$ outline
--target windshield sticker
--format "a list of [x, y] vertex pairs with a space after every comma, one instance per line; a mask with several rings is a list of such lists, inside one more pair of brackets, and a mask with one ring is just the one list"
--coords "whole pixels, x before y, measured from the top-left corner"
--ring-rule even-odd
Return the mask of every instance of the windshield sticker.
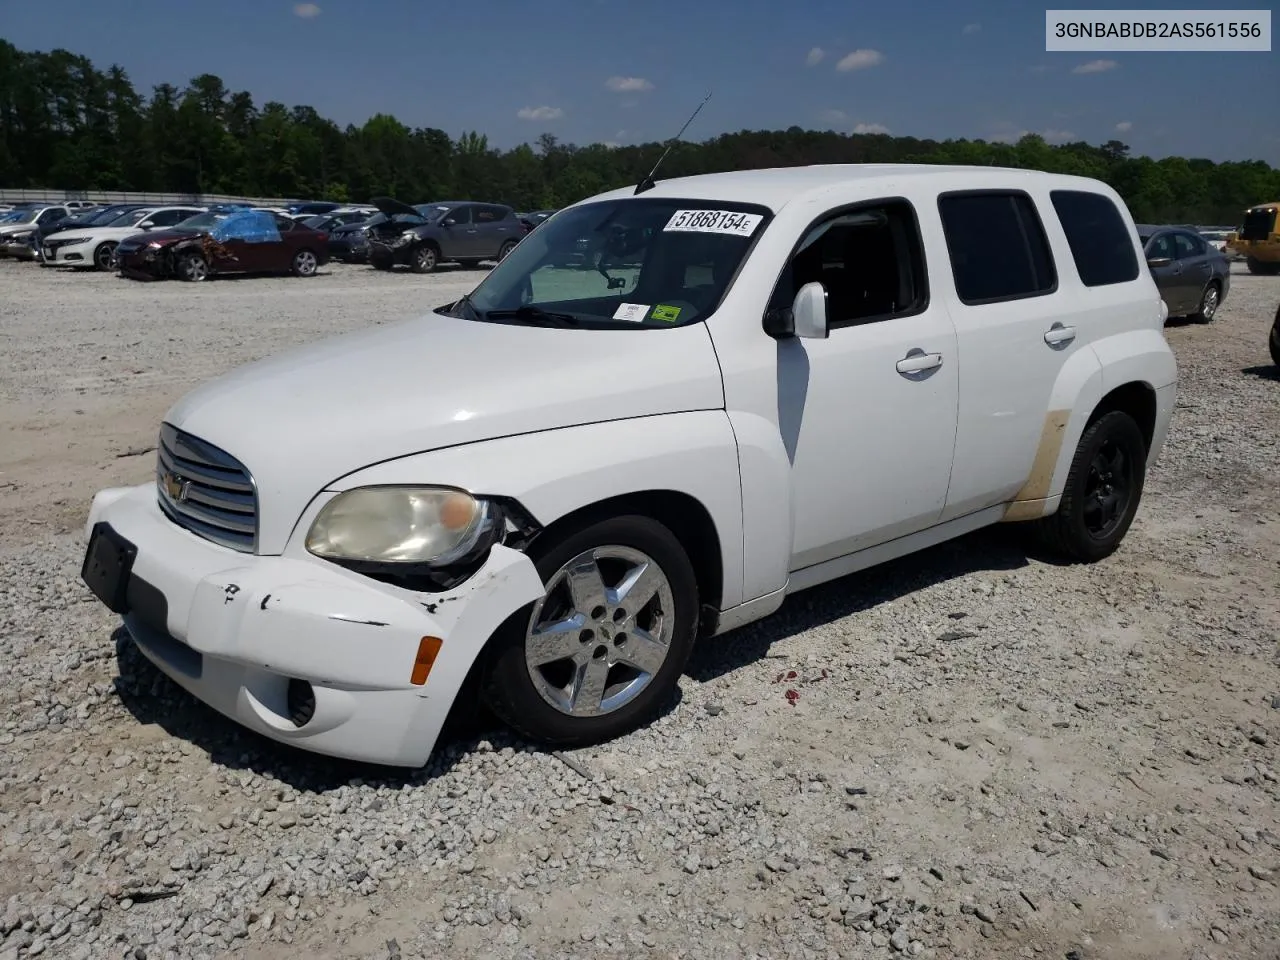
[[658, 305], [653, 308], [651, 319], [668, 322], [676, 322], [681, 312], [681, 308], [668, 305]]
[[612, 319], [634, 322], [643, 322], [650, 308], [649, 304], [641, 304], [621, 303], [615, 312]]
[[750, 237], [763, 218], [762, 215], [718, 210], [677, 210], [673, 215], [664, 228], [664, 232], [679, 231], [687, 232], [714, 233]]

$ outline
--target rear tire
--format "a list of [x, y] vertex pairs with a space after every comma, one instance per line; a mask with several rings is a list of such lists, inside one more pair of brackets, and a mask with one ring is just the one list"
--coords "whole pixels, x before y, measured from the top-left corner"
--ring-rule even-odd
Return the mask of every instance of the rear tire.
[[[699, 602], [695, 570], [680, 543], [667, 527], [646, 516], [620, 516], [597, 522], [534, 550], [532, 557], [548, 591], [540, 601], [517, 612], [500, 627], [482, 657], [480, 687], [484, 703], [510, 727], [528, 739], [554, 745], [583, 746], [611, 740], [647, 723], [670, 701], [693, 646], [698, 620]], [[603, 599], [597, 603], [586, 588], [569, 591], [567, 570], [597, 571], [597, 578], [575, 578], [578, 583], [603, 585]], [[546, 631], [539, 642], [531, 639], [535, 624], [569, 624], [569, 629]], [[559, 643], [566, 646], [565, 658], [533, 666], [540, 649], [547, 658], [559, 652]], [[633, 578], [636, 592], [620, 596], [613, 589]], [[631, 656], [652, 667], [648, 672], [628, 663]]]
[[1071, 464], [1061, 501], [1055, 513], [1036, 522], [1037, 532], [1046, 545], [1066, 559], [1076, 562], [1092, 563], [1107, 557], [1117, 549], [1130, 527], [1139, 505], [1145, 481], [1147, 448], [1139, 427], [1128, 413], [1113, 410], [1102, 415], [1085, 429]]
[[302, 249], [295, 254], [291, 266], [291, 272], [298, 277], [309, 277], [314, 276], [318, 268], [318, 259], [315, 253], [309, 249]]
[[1208, 323], [1214, 320], [1221, 301], [1221, 288], [1217, 280], [1212, 280], [1206, 285], [1197, 311], [1193, 318], [1202, 323]]
[[1269, 338], [1269, 350], [1274, 364], [1280, 368], [1280, 309], [1278, 309], [1276, 319], [1270, 331]]
[[497, 262], [501, 262], [514, 250], [517, 245], [517, 241], [512, 240], [508, 240], [501, 247], [497, 257]]

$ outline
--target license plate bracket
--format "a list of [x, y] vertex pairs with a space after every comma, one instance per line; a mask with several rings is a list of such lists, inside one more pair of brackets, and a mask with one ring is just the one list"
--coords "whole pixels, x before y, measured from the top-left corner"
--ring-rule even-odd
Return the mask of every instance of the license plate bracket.
[[81, 578], [95, 595], [112, 611], [122, 615], [128, 611], [127, 592], [133, 564], [137, 554], [137, 547], [118, 533], [107, 522], [98, 522], [93, 527], [82, 565]]

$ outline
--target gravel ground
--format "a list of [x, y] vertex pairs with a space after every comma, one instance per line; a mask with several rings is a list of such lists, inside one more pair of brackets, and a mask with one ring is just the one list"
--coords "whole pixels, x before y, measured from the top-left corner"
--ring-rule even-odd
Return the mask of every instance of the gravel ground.
[[1269, 363], [1265, 335], [1280, 296], [1280, 279], [1239, 275], [1214, 325], [1170, 324], [1182, 376], [1171, 436], [1134, 528], [1119, 553], [1097, 566], [1063, 568], [1027, 551], [1012, 528], [992, 530], [792, 598], [777, 616], [708, 645], [694, 656], [677, 704], [651, 727], [603, 747], [562, 755], [535, 750], [470, 715], [427, 769], [410, 775], [296, 753], [244, 732], [180, 692], [122, 642], [113, 620], [78, 581], [83, 514], [95, 488], [150, 477], [156, 424], [166, 407], [194, 384], [241, 362], [317, 337], [419, 312], [469, 289], [479, 273], [459, 270], [425, 278], [335, 265], [319, 277], [146, 284], [0, 262], [0, 329], [6, 361], [0, 383], [0, 678], [0, 960], [28, 957], [499, 957], [845, 957], [1280, 957], [1280, 449], [1280, 375]]

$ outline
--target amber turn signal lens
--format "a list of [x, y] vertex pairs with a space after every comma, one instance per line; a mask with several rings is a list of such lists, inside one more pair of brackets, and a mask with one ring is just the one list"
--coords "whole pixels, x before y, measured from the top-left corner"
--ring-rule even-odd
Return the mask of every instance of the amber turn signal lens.
[[412, 685], [422, 685], [426, 682], [443, 642], [441, 638], [430, 636], [423, 636], [420, 641], [410, 680]]

